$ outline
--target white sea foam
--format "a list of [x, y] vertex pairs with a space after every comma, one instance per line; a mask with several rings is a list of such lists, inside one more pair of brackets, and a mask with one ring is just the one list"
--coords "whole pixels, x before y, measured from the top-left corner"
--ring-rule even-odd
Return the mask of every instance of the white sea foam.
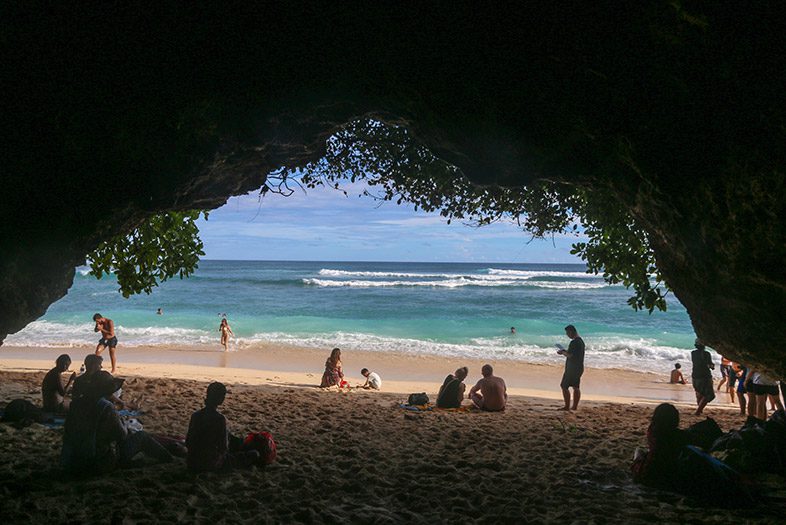
[[389, 281], [357, 280], [334, 280], [307, 278], [302, 279], [304, 284], [322, 287], [356, 287], [361, 288], [384, 287], [422, 287], [455, 288], [468, 286], [483, 287], [517, 287], [529, 286], [541, 288], [566, 289], [590, 289], [603, 288], [608, 285], [601, 283], [571, 282], [561, 281], [541, 281], [506, 279], [475, 279], [462, 277], [442, 280], [414, 281], [399, 280]]
[[555, 277], [584, 279], [589, 278], [599, 279], [599, 276], [582, 272], [541, 271], [510, 270], [489, 268], [487, 274], [465, 273], [426, 273], [398, 272], [364, 271], [353, 271], [329, 269], [320, 269], [319, 275], [329, 277], [356, 277], [379, 278], [412, 278], [416, 279], [433, 278], [442, 278], [451, 279], [460, 278], [482, 280], [526, 280], [534, 278]]
[[[447, 342], [401, 337], [387, 337], [372, 334], [336, 331], [312, 334], [297, 334], [278, 332], [264, 332], [234, 339], [239, 348], [251, 348], [262, 343], [274, 343], [317, 348], [331, 348], [337, 346], [347, 349], [415, 355], [423, 354], [463, 358], [479, 358], [493, 360], [511, 360], [537, 363], [560, 364], [565, 360], [556, 354], [553, 343], [560, 341], [559, 337], [538, 336], [530, 340], [507, 336], [471, 339], [464, 342]], [[662, 345], [651, 339], [639, 339], [620, 336], [585, 337], [587, 348], [586, 367], [630, 369], [663, 373], [676, 361], [690, 362], [690, 350]], [[99, 337], [93, 331], [92, 323], [69, 324], [46, 321], [36, 321], [17, 334], [9, 336], [5, 341], [7, 345], [68, 348], [94, 345]], [[217, 333], [208, 330], [168, 327], [125, 327], [118, 324], [117, 333], [122, 347], [169, 345], [187, 346], [194, 345], [218, 345]]]
[[601, 277], [599, 276], [582, 272], [550, 271], [526, 270], [513, 270], [489, 268], [488, 271], [489, 275], [496, 276], [504, 276], [505, 278], [516, 279], [526, 279], [544, 277], [584, 278], [592, 278], [597, 279]]

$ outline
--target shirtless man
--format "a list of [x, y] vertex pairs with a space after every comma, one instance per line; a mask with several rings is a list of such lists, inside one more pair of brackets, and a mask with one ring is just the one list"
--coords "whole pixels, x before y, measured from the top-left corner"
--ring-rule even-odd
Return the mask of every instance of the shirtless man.
[[482, 373], [483, 377], [470, 391], [468, 396], [479, 409], [487, 411], [500, 411], [504, 410], [507, 399], [506, 385], [503, 379], [493, 375], [493, 369], [491, 365], [487, 364], [482, 367]]
[[59, 413], [63, 413], [67, 412], [70, 401], [67, 397], [69, 388], [76, 377], [76, 373], [72, 373], [64, 387], [61, 380], [61, 375], [69, 369], [71, 365], [71, 359], [66, 353], [58, 357], [56, 361], [56, 366], [47, 373], [42, 383], [42, 397], [44, 410], [48, 412]]
[[109, 349], [111, 364], [111, 372], [113, 375], [116, 371], [116, 353], [117, 339], [115, 333], [114, 324], [112, 320], [104, 317], [99, 313], [95, 313], [92, 319], [96, 322], [94, 330], [96, 332], [101, 332], [102, 336], [97, 345], [95, 353], [96, 355], [100, 355], [104, 348], [108, 347]]

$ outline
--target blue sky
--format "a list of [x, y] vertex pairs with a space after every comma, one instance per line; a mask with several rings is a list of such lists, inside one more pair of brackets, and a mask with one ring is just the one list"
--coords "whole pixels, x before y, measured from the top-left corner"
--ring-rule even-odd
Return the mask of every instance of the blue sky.
[[576, 263], [581, 261], [569, 253], [571, 244], [578, 238], [571, 236], [558, 236], [553, 239], [530, 241], [530, 236], [513, 224], [495, 224], [478, 228], [455, 222], [449, 225], [437, 214], [417, 212], [409, 205], [386, 202], [380, 203], [368, 197], [358, 197], [364, 187], [359, 183], [344, 186], [350, 196], [329, 188], [310, 189], [306, 195], [298, 189], [292, 196], [269, 195], [260, 201], [258, 192], [232, 198], [222, 207], [211, 212], [207, 221], [200, 219], [199, 225], [207, 259], [263, 260], [408, 261], [547, 263]]

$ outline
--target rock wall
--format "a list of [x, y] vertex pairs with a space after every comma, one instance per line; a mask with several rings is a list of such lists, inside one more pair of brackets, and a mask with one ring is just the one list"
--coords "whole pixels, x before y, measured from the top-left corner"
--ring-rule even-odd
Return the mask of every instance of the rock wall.
[[441, 157], [457, 165], [477, 183], [517, 186], [538, 179], [559, 180], [615, 196], [648, 230], [662, 271], [690, 314], [698, 334], [716, 349], [786, 375], [786, 353], [779, 341], [780, 313], [786, 301], [784, 265], [784, 102], [784, 28], [776, 23], [778, 5], [761, 2], [745, 8], [664, 1], [647, 6], [591, 3], [581, 6], [460, 6], [453, 3], [298, 6], [190, 7], [186, 10], [52, 6], [45, 14], [23, 5], [8, 7], [0, 24], [5, 50], [1, 104], [3, 139], [0, 220], [0, 340], [43, 314], [71, 286], [74, 266], [103, 239], [129, 229], [160, 210], [218, 207], [229, 197], [260, 186], [272, 168], [301, 165], [322, 156], [325, 138], [347, 121], [366, 115], [402, 124]]

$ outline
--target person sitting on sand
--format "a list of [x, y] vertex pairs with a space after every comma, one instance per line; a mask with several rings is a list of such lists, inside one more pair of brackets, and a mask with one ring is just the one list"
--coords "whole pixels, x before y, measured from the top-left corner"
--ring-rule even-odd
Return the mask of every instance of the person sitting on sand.
[[122, 380], [114, 378], [107, 372], [100, 370], [88, 384], [84, 385], [82, 395], [72, 401], [64, 426], [63, 444], [61, 454], [61, 464], [65, 470], [73, 474], [82, 475], [107, 472], [113, 470], [118, 466], [128, 466], [133, 458], [140, 452], [162, 462], [172, 461], [172, 455], [144, 431], [130, 432], [122, 422], [113, 404], [109, 399], [120, 387]]
[[337, 386], [340, 391], [344, 383], [344, 377], [341, 360], [341, 352], [339, 348], [334, 348], [331, 353], [325, 364], [325, 370], [322, 377], [320, 387], [324, 388], [328, 388], [332, 386]]
[[[563, 394], [564, 406], [559, 410], [577, 410], [581, 396], [580, 385], [581, 376], [583, 375], [584, 367], [585, 344], [573, 325], [569, 325], [564, 328], [566, 335], [572, 340], [566, 350], [560, 349], [557, 353], [566, 357], [565, 369], [560, 385]], [[569, 388], [573, 387], [573, 402], [571, 406], [571, 397]]]
[[679, 429], [679, 413], [673, 404], [662, 403], [654, 410], [650, 425], [647, 430], [647, 439], [649, 450], [643, 453], [639, 448], [631, 468], [634, 481], [657, 487], [669, 487], [675, 474], [678, 456], [682, 449], [690, 442], [685, 432]]
[[220, 340], [220, 344], [224, 347], [225, 351], [228, 351], [228, 347], [229, 339], [230, 335], [234, 335], [230, 327], [226, 318], [222, 318], [218, 331], [221, 333]]
[[66, 354], [62, 354], [56, 360], [55, 367], [50, 370], [45, 376], [41, 386], [43, 406], [44, 411], [61, 414], [67, 412], [70, 401], [67, 397], [69, 388], [76, 377], [76, 373], [72, 373], [64, 387], [60, 376], [69, 369], [72, 362], [70, 356]]
[[691, 352], [692, 368], [692, 382], [696, 394], [697, 408], [695, 415], [701, 415], [706, 405], [716, 397], [714, 389], [711, 370], [715, 370], [710, 353], [705, 350], [705, 345], [698, 339], [695, 340], [695, 350]]
[[95, 354], [100, 355], [104, 348], [109, 348], [110, 359], [111, 363], [111, 373], [115, 375], [116, 369], [116, 348], [118, 343], [115, 331], [114, 322], [110, 319], [103, 317], [100, 313], [97, 313], [92, 317], [95, 322], [94, 332], [101, 332], [101, 338], [96, 347]]
[[461, 367], [454, 372], [454, 374], [449, 374], [445, 379], [438, 393], [436, 404], [437, 408], [460, 408], [464, 395], [466, 386], [463, 382], [468, 374], [468, 367]]
[[205, 401], [205, 407], [193, 413], [190, 420], [186, 440], [188, 469], [194, 473], [232, 468], [251, 466], [259, 459], [259, 453], [255, 450], [244, 452], [229, 453], [229, 435], [226, 418], [217, 409], [225, 399], [227, 391], [225, 385], [219, 382], [213, 382], [208, 386]]
[[72, 393], [72, 398], [76, 399], [82, 396], [92, 381], [101, 370], [103, 359], [100, 355], [90, 354], [85, 357], [84, 362], [84, 372], [75, 378]]
[[681, 384], [685, 385], [686, 382], [681, 371], [681, 367], [680, 363], [675, 363], [674, 368], [671, 372], [670, 377], [670, 384]]
[[506, 386], [503, 379], [493, 375], [493, 369], [491, 365], [484, 364], [481, 371], [483, 376], [470, 391], [468, 396], [479, 409], [486, 411], [501, 411], [505, 409], [507, 398]]
[[366, 368], [361, 369], [361, 374], [367, 379], [363, 385], [359, 385], [358, 388], [380, 390], [382, 383], [381, 377], [375, 372], [371, 372]]

